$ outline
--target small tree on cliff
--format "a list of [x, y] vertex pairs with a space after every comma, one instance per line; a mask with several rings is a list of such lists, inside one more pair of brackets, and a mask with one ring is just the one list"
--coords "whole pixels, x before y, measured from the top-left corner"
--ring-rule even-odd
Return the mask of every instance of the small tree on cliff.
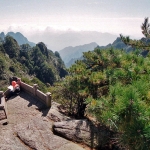
[[140, 40], [133, 40], [128, 37], [130, 36], [126, 36], [126, 37], [121, 34], [120, 35], [121, 39], [124, 43], [133, 47], [134, 48], [135, 48], [143, 50], [148, 50], [149, 52], [150, 48], [150, 25], [148, 21], [149, 21], [148, 17], [144, 19], [144, 23], [142, 23], [141, 27], [143, 35], [146, 37]]

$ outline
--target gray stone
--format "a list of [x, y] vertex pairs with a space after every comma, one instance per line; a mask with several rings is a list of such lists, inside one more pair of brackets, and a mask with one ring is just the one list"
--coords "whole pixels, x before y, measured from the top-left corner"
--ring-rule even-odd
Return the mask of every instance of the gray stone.
[[101, 126], [100, 128], [95, 125], [87, 120], [68, 120], [70, 121], [55, 122], [53, 127], [55, 132], [60, 135], [66, 138], [75, 142], [81, 142], [86, 144], [91, 147], [103, 146], [108, 142], [108, 138], [109, 138], [111, 133]]
[[13, 131], [14, 130], [9, 129], [9, 130], [6, 129], [6, 125], [5, 127], [2, 127], [0, 131], [0, 150], [29, 150], [27, 146], [26, 148], [26, 144], [25, 146], [17, 137]]
[[[0, 150], [29, 150], [33, 149], [40, 150], [49, 150], [47, 149], [56, 150], [83, 150], [83, 148], [76, 144], [72, 142], [61, 137], [57, 136], [53, 134], [52, 130], [53, 120], [52, 122], [50, 118], [51, 117], [45, 116], [49, 114], [49, 115], [53, 113], [59, 120], [63, 120], [63, 118], [67, 118], [66, 116], [64, 117], [59, 111], [59, 104], [55, 103], [51, 106], [52, 110], [46, 109], [44, 110], [39, 108], [43, 108], [43, 104], [38, 101], [26, 93], [22, 91], [18, 96], [12, 97], [7, 101], [8, 111], [8, 124], [4, 126], [0, 124]], [[3, 113], [1, 115], [3, 118]], [[56, 111], [53, 110], [56, 109]]]
[[[54, 135], [52, 131], [51, 130], [51, 125], [49, 125], [50, 123], [44, 120], [38, 120], [36, 116], [35, 118], [26, 123], [20, 124], [16, 126], [15, 130], [17, 134], [17, 135], [22, 142], [30, 148], [33, 149], [42, 150], [46, 150], [50, 149], [55, 150], [75, 150], [83, 150], [83, 148], [61, 137]], [[72, 148], [75, 147], [74, 149]]]

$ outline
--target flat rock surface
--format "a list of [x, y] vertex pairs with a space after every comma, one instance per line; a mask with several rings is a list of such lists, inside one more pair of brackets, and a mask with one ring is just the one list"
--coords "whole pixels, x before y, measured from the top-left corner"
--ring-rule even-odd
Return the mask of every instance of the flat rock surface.
[[42, 103], [26, 93], [22, 92], [17, 96], [16, 97], [12, 97], [7, 101], [8, 115], [8, 125], [0, 125], [0, 150], [30, 150], [34, 149], [39, 150], [50, 150], [48, 149], [57, 150], [83, 150], [83, 148], [78, 145], [58, 136], [54, 135], [52, 131], [52, 121], [50, 121], [50, 119], [46, 117], [50, 109], [45, 109], [45, 107]]

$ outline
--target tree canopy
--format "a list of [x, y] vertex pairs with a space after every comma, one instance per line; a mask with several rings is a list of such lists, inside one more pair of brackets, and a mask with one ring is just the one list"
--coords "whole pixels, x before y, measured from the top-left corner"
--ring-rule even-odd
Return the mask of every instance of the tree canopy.
[[[46, 84], [48, 83], [48, 84], [52, 85], [55, 81], [59, 80], [67, 74], [67, 72], [64, 64], [62, 60], [59, 56], [59, 52], [54, 53], [50, 50], [48, 50], [46, 46], [43, 42], [39, 42], [36, 46], [32, 47], [28, 44], [18, 45], [17, 41], [10, 36], [6, 36], [4, 40], [0, 43], [0, 53], [3, 58], [0, 57], [1, 66], [0, 68], [1, 72], [0, 74], [3, 74], [7, 73], [9, 77], [11, 75], [18, 76], [22, 77], [23, 72], [29, 76], [36, 77], [41, 81]], [[14, 63], [9, 63], [12, 61]], [[6, 62], [8, 63], [6, 65], [5, 61]], [[10, 73], [7, 72], [11, 71], [10, 72]]]
[[84, 61], [77, 61], [69, 70], [69, 76], [66, 77], [64, 81], [63, 95], [70, 103], [70, 113], [74, 113], [80, 118], [84, 116], [85, 110], [97, 118], [98, 121], [117, 132], [119, 136], [119, 141], [125, 148], [134, 149], [141, 149], [145, 150], [150, 148], [149, 140], [150, 140], [149, 132], [150, 122], [149, 118], [150, 108], [149, 98], [150, 90], [150, 57], [144, 58], [136, 51], [128, 54], [121, 50], [115, 50], [111, 49], [107, 50], [102, 50], [97, 47], [94, 51], [88, 52], [83, 53]]
[[141, 40], [132, 40], [128, 37], [120, 36], [124, 43], [130, 45], [136, 49], [128, 54], [123, 50], [119, 50], [111, 48], [103, 50], [97, 47], [92, 51], [87, 52], [83, 53], [83, 60], [78, 61], [68, 69], [69, 75], [65, 79], [63, 83], [62, 94], [69, 104], [68, 107], [70, 113], [75, 115], [79, 118], [84, 117], [85, 113], [92, 115], [96, 118], [98, 122], [112, 130], [116, 133], [115, 142], [122, 146], [123, 149], [139, 150], [149, 150], [150, 148], [150, 82], [150, 57], [149, 52], [145, 59], [141, 54], [141, 50], [150, 50], [150, 45], [147, 41], [149, 38], [149, 27], [148, 20], [146, 17], [142, 27], [142, 31], [145, 36], [145, 43]]

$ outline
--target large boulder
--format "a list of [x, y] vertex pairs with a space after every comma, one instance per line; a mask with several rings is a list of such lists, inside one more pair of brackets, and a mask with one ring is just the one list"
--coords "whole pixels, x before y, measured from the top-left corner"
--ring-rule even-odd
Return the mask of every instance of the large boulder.
[[30, 148], [32, 149], [41, 150], [45, 150], [49, 149], [56, 150], [83, 150], [83, 148], [74, 143], [71, 142], [65, 139], [55, 135], [53, 133], [51, 130], [51, 124], [48, 120], [47, 118], [43, 118], [43, 120], [42, 121], [39, 116], [39, 119], [36, 117], [34, 118], [28, 122], [21, 124], [17, 125], [15, 130], [16, 130], [17, 137], [26, 145]]
[[87, 120], [68, 120], [70, 121], [55, 122], [53, 128], [56, 134], [60, 135], [70, 140], [77, 142], [81, 142], [86, 144], [92, 148], [95, 147], [101, 147], [105, 146], [108, 142], [110, 137], [111, 137], [112, 133], [105, 127], [101, 126], [97, 126], [91, 122]]

